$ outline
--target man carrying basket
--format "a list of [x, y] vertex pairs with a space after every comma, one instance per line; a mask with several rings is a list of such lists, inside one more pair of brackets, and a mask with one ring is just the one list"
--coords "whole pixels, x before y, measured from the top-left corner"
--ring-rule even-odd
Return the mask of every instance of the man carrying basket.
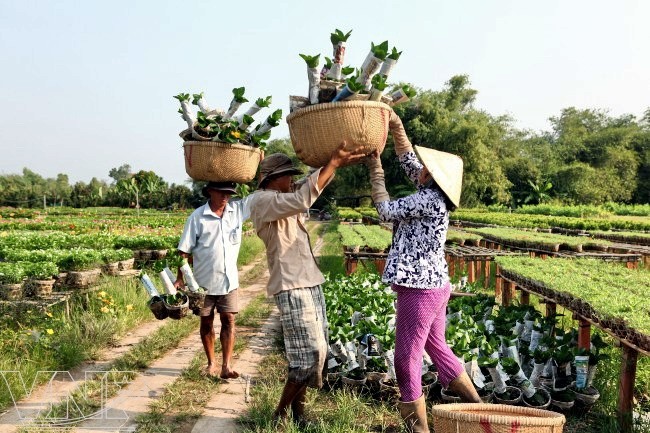
[[[239, 377], [238, 373], [231, 368], [231, 361], [235, 340], [235, 315], [238, 311], [238, 294], [237, 289], [239, 285], [237, 264], [242, 234], [242, 224], [249, 216], [248, 198], [242, 200], [229, 202], [229, 198], [236, 193], [234, 182], [209, 182], [202, 190], [202, 194], [209, 200], [206, 204], [196, 209], [187, 220], [178, 247], [179, 255], [193, 262], [194, 275], [199, 285], [207, 291], [203, 307], [200, 311], [200, 336], [208, 361], [205, 372], [208, 376], [216, 377], [218, 371], [214, 351], [215, 337], [214, 324], [215, 310], [219, 315], [221, 323], [220, 340], [222, 351], [222, 365], [219, 377], [223, 379], [231, 379]], [[178, 288], [183, 287], [183, 277], [179, 268], [177, 279], [174, 285]]]
[[294, 187], [292, 177], [302, 173], [293, 164], [288, 156], [281, 153], [269, 155], [260, 164], [260, 178], [259, 189], [251, 195], [251, 217], [258, 235], [265, 243], [270, 276], [267, 288], [268, 295], [274, 297], [280, 313], [286, 356], [288, 360], [288, 377], [279, 402], [274, 414], [275, 419], [284, 419], [290, 410], [295, 421], [300, 422], [303, 418], [307, 387], [320, 388], [322, 384], [322, 373], [327, 353], [327, 323], [324, 299], [321, 287], [324, 278], [317, 266], [309, 241], [309, 236], [304, 224], [304, 213], [316, 200], [324, 188], [332, 179], [337, 168], [359, 161], [364, 156], [357, 151], [347, 151], [343, 142], [331, 155], [330, 161], [323, 167], [310, 174], [299, 187]]

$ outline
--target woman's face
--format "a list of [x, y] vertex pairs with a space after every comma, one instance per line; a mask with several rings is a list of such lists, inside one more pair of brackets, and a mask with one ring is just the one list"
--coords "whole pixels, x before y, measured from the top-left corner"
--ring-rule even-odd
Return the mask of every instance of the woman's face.
[[418, 179], [419, 185], [425, 185], [432, 178], [430, 173], [429, 172], [426, 167], [423, 167], [419, 175]]

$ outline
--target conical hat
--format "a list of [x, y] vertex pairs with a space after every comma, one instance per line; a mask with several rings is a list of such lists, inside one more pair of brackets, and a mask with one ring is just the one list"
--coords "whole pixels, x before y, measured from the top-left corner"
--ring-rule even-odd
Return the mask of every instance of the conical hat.
[[413, 146], [421, 161], [441, 189], [455, 206], [459, 207], [462, 186], [463, 168], [463, 161], [459, 156], [449, 153], [439, 151], [421, 146]]

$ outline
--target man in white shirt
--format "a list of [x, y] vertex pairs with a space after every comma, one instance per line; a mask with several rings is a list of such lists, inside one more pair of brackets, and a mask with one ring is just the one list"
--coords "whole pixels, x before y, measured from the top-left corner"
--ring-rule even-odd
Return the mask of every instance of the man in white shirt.
[[[248, 200], [242, 200], [229, 202], [229, 198], [236, 192], [234, 182], [209, 182], [202, 190], [203, 195], [209, 199], [206, 204], [196, 209], [187, 220], [178, 247], [180, 255], [191, 261], [195, 278], [200, 287], [207, 291], [204, 306], [200, 311], [200, 335], [208, 361], [205, 373], [210, 376], [217, 376], [218, 371], [214, 350], [215, 337], [214, 324], [215, 309], [219, 314], [221, 323], [220, 339], [223, 360], [219, 377], [225, 379], [236, 378], [240, 375], [232, 369], [231, 361], [235, 340], [235, 315], [238, 311], [238, 298], [237, 289], [239, 285], [237, 266], [237, 259], [241, 243], [243, 221], [249, 218]], [[183, 283], [182, 275], [180, 269], [175, 287], [182, 287]]]

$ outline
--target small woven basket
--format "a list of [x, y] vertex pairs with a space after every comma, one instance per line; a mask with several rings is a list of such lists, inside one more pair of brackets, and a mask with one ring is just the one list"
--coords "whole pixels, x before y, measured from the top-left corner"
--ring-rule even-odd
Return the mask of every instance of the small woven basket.
[[238, 143], [232, 144], [209, 141], [186, 141], [183, 146], [184, 150], [186, 172], [193, 179], [199, 181], [210, 181], [219, 182], [228, 181], [238, 183], [246, 183], [251, 181], [255, 176], [260, 159], [260, 149]]
[[292, 112], [287, 118], [292, 143], [298, 157], [302, 162], [312, 167], [321, 167], [327, 164], [333, 151], [344, 141], [351, 145], [363, 148], [364, 153], [368, 154], [375, 150], [383, 151], [386, 141], [391, 108], [384, 103], [367, 101], [346, 101], [312, 105]]
[[546, 410], [505, 405], [474, 403], [461, 403], [457, 404], [451, 404], [433, 405], [432, 410], [435, 433], [455, 433], [459, 432], [472, 433], [483, 433], [487, 431], [494, 433], [510, 433], [515, 431], [519, 433], [562, 433], [565, 422], [565, 416], [558, 413]]

